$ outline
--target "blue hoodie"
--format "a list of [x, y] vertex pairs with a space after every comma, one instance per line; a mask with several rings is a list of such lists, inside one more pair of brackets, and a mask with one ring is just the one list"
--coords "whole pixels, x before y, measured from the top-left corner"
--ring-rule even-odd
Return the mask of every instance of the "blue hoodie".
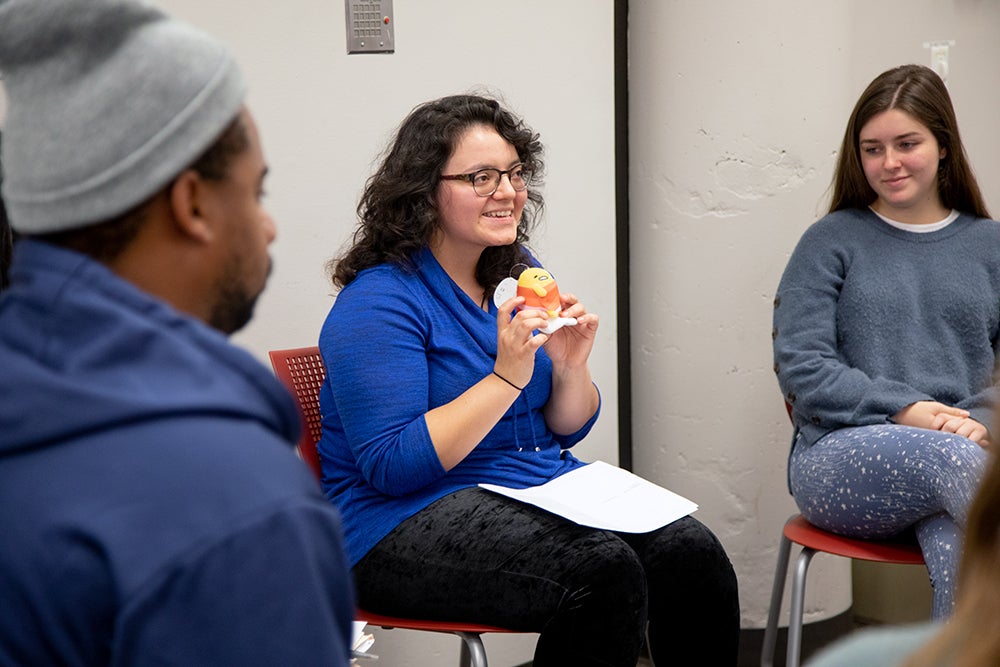
[[0, 665], [347, 665], [354, 602], [338, 516], [292, 450], [300, 426], [293, 401], [272, 375], [249, 355], [229, 344], [222, 334], [158, 301], [83, 255], [27, 239], [16, 244], [10, 287], [0, 300]]

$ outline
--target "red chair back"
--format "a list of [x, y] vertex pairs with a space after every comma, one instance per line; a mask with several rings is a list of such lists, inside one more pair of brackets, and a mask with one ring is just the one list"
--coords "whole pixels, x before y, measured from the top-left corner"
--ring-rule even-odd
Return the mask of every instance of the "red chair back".
[[269, 351], [269, 357], [276, 376], [295, 396], [302, 420], [302, 433], [297, 446], [300, 455], [319, 480], [322, 476], [321, 465], [316, 447], [322, 433], [321, 416], [319, 404], [319, 393], [326, 374], [318, 346]]
[[[269, 357], [276, 376], [295, 396], [302, 420], [302, 434], [297, 446], [299, 454], [319, 480], [323, 477], [317, 447], [322, 433], [319, 393], [327, 373], [317, 346], [268, 351]], [[448, 633], [458, 635], [463, 642], [460, 664], [475, 667], [485, 667], [487, 663], [486, 654], [480, 635], [484, 633], [513, 633], [517, 631], [499, 627], [474, 623], [415, 619], [388, 616], [371, 613], [358, 608], [355, 619], [388, 629], [395, 628]]]

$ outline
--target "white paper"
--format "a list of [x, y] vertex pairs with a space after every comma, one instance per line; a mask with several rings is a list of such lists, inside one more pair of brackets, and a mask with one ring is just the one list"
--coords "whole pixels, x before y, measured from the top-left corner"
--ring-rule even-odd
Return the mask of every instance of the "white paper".
[[352, 621], [352, 647], [355, 647], [362, 639], [364, 632], [364, 630], [367, 624], [365, 621]]
[[483, 483], [480, 487], [536, 506], [585, 526], [629, 533], [643, 533], [652, 531], [694, 512], [699, 507], [694, 502], [618, 467], [600, 461], [596, 461], [562, 475], [540, 486], [519, 489]]
[[352, 632], [351, 665], [358, 665], [357, 658], [363, 658], [373, 660], [377, 660], [378, 656], [367, 652], [374, 643], [374, 636], [370, 634], [365, 634], [364, 630], [367, 624], [365, 621], [353, 621], [352, 628]]

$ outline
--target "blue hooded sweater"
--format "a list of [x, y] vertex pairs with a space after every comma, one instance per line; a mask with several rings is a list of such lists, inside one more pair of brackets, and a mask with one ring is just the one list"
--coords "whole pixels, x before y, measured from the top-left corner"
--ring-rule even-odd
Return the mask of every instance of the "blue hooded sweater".
[[160, 302], [81, 254], [24, 239], [16, 245], [9, 289], [0, 298], [0, 665], [347, 665], [354, 600], [338, 517], [293, 451], [299, 424], [291, 397], [266, 369], [216, 331]]
[[398, 524], [448, 493], [484, 482], [522, 488], [541, 484], [584, 464], [567, 451], [590, 431], [601, 410], [573, 434], [558, 435], [549, 430], [541, 411], [550, 396], [552, 364], [543, 348], [537, 351], [533, 377], [501, 420], [463, 461], [449, 471], [443, 468], [429, 436], [424, 415], [429, 410], [448, 403], [492, 372], [497, 354], [497, 309], [490, 299], [488, 312], [472, 301], [445, 272], [428, 248], [414, 255], [412, 268], [387, 263], [364, 270], [341, 291], [321, 331], [319, 347], [328, 373], [320, 394], [323, 434], [318, 447], [322, 461], [324, 490], [342, 513], [349, 556], [353, 566]]

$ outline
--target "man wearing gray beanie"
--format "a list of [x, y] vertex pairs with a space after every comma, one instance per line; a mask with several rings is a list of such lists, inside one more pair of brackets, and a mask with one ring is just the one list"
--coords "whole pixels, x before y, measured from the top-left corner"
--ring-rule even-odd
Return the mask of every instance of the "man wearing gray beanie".
[[0, 665], [347, 665], [354, 604], [338, 516], [294, 451], [301, 423], [292, 398], [264, 367], [225, 338], [248, 321], [271, 267], [268, 252], [276, 227], [261, 202], [266, 166], [255, 124], [243, 103], [245, 85], [233, 60], [217, 41], [145, 4], [124, 0], [0, 0], [0, 80], [9, 102], [2, 143], [2, 192], [11, 226], [17, 233], [9, 286], [0, 298]]

